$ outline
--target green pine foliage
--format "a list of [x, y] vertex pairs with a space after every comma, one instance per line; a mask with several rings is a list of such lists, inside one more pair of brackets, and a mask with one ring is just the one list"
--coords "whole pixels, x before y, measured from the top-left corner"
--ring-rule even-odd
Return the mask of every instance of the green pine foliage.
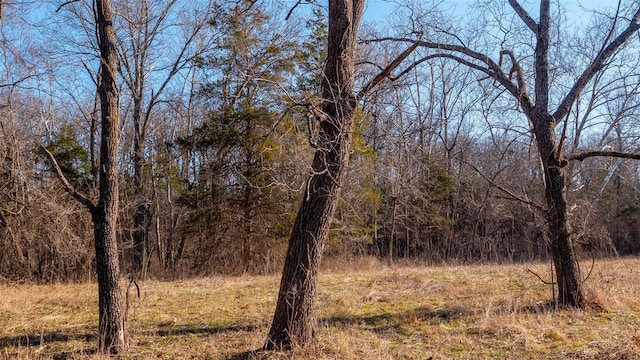
[[[304, 139], [299, 134], [300, 120], [293, 117], [275, 99], [280, 95], [296, 93], [295, 74], [301, 66], [300, 46], [295, 37], [291, 40], [272, 30], [279, 22], [255, 6], [243, 2], [229, 7], [218, 5], [216, 18], [209, 24], [221, 33], [214, 54], [200, 61], [205, 77], [199, 95], [210, 106], [208, 118], [190, 133], [179, 138], [177, 142], [180, 148], [193, 154], [198, 160], [195, 165], [195, 177], [188, 181], [178, 202], [191, 209], [185, 229], [193, 238], [207, 234], [209, 240], [202, 240], [198, 246], [210, 255], [202, 263], [202, 267], [219, 268], [220, 264], [228, 263], [233, 271], [272, 271], [276, 268], [265, 268], [265, 263], [278, 266], [271, 258], [281, 258], [293, 220], [297, 192], [287, 185], [300, 179], [288, 177], [287, 182], [278, 180], [293, 168], [288, 161]], [[298, 167], [294, 172], [305, 170]]]
[[[64, 124], [53, 134], [49, 143], [46, 147], [48, 151], [52, 153], [66, 178], [71, 184], [80, 189], [85, 189], [89, 187], [93, 181], [91, 175], [91, 164], [89, 158], [89, 153], [84, 145], [82, 145], [79, 139], [74, 125], [70, 124]], [[44, 153], [41, 153], [41, 160], [45, 159]]]

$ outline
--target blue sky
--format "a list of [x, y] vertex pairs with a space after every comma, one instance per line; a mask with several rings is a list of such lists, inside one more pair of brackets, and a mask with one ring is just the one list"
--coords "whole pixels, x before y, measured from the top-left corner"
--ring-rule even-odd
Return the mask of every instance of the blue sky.
[[[568, 9], [566, 15], [569, 21], [574, 21], [579, 23], [583, 23], [589, 20], [591, 15], [587, 10], [610, 8], [615, 7], [618, 1], [610, 0], [565, 0], [560, 2]], [[366, 21], [375, 22], [383, 22], [392, 13], [394, 8], [397, 6], [396, 2], [388, 0], [367, 0], [364, 17]], [[461, 17], [473, 16], [471, 6], [476, 0], [445, 0], [441, 3], [440, 8], [449, 9], [457, 15]], [[527, 9], [532, 9], [531, 14], [535, 19], [535, 10], [538, 5], [538, 1], [526, 0], [520, 0], [520, 4]], [[496, 1], [507, 1], [505, 0], [493, 0]]]

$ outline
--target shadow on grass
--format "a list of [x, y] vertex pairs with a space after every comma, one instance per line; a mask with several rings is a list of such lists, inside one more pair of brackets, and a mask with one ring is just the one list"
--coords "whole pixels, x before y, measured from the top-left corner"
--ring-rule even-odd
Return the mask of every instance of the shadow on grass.
[[157, 330], [143, 332], [142, 335], [149, 336], [159, 336], [163, 337], [170, 336], [195, 335], [204, 334], [204, 335], [211, 334], [215, 334], [229, 332], [251, 332], [257, 329], [257, 326], [252, 325], [238, 326], [233, 325], [229, 326], [209, 327], [190, 327], [183, 325], [175, 325], [171, 326], [163, 325], [159, 325]]
[[78, 357], [79, 356], [87, 356], [94, 355], [97, 353], [95, 349], [90, 349], [86, 350], [79, 350], [67, 352], [63, 352], [55, 353], [51, 355], [51, 359], [56, 360], [61, 360], [74, 359]]
[[227, 358], [227, 360], [242, 360], [261, 359], [260, 355], [264, 355], [266, 353], [261, 348], [259, 349], [247, 351], [232, 355], [232, 356]]
[[77, 341], [90, 342], [96, 340], [97, 338], [95, 334], [89, 334], [71, 335], [59, 332], [49, 332], [51, 333], [31, 334], [22, 336], [4, 337], [0, 337], [0, 349], [12, 347], [34, 347], [56, 342], [62, 342]]
[[562, 308], [554, 301], [551, 300], [547, 301], [540, 301], [535, 304], [523, 306], [516, 309], [516, 313], [544, 314], [558, 311]]
[[474, 315], [474, 312], [464, 308], [453, 306], [453, 307], [434, 309], [427, 307], [419, 307], [408, 311], [396, 313], [386, 313], [361, 316], [333, 316], [324, 318], [320, 320], [320, 324], [328, 326], [336, 326], [340, 325], [347, 326], [361, 326], [368, 330], [379, 332], [379, 331], [398, 330], [404, 325], [419, 322], [424, 322], [431, 325], [451, 322], [458, 319]]

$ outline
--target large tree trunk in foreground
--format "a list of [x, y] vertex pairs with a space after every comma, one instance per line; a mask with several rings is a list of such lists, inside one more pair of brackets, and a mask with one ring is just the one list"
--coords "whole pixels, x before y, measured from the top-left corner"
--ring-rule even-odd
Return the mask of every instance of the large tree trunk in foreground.
[[115, 43], [115, 32], [113, 26], [110, 0], [97, 0], [96, 5], [96, 16], [101, 64], [100, 82], [98, 91], [100, 95], [102, 128], [100, 151], [100, 171], [99, 200], [97, 206], [92, 209], [94, 228], [99, 298], [99, 351], [105, 353], [120, 354], [126, 350], [124, 318], [119, 280], [118, 254], [116, 238], [116, 225], [118, 209], [118, 187], [117, 158], [120, 121], [118, 98], [118, 90], [116, 82], [117, 67]]
[[560, 118], [552, 116], [549, 112], [549, 93], [550, 89], [549, 70], [550, 25], [551, 21], [549, 0], [541, 0], [540, 5], [540, 18], [537, 27], [537, 39], [535, 51], [535, 101], [533, 109], [528, 115], [533, 125], [533, 130], [537, 143], [544, 171], [545, 188], [546, 212], [550, 241], [550, 252], [553, 260], [558, 288], [558, 303], [567, 306], [582, 307], [584, 298], [577, 258], [575, 257], [567, 214], [565, 175], [564, 167], [568, 164], [566, 160], [562, 158], [561, 150], [555, 139], [555, 127]]
[[556, 275], [556, 283], [558, 287], [558, 296], [557, 300], [559, 304], [579, 307], [583, 305], [584, 298], [580, 273], [577, 259], [574, 253], [569, 223], [567, 217], [567, 208], [565, 178], [565, 168], [567, 161], [561, 158], [557, 153], [553, 121], [551, 115], [533, 119], [534, 129], [544, 171], [546, 208], [546, 216], [548, 224], [550, 243], [550, 251]]
[[288, 349], [294, 347], [303, 347], [313, 340], [316, 328], [316, 319], [314, 305], [317, 285], [318, 269], [324, 241], [328, 233], [337, 202], [337, 197], [348, 163], [352, 125], [356, 104], [353, 79], [355, 41], [363, 8], [364, 0], [329, 0], [329, 18], [328, 51], [322, 87], [323, 95], [323, 117], [320, 121], [319, 139], [312, 166], [313, 172], [310, 177], [290, 238], [274, 318], [264, 348], [269, 349]]

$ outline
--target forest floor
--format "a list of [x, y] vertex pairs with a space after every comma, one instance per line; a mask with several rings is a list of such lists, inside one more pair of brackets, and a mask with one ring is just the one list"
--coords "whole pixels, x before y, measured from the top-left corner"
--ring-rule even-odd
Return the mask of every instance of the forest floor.
[[[585, 285], [591, 304], [587, 310], [556, 310], [547, 305], [552, 296], [552, 287], [543, 283], [528, 268], [548, 280], [549, 264], [418, 267], [412, 266], [387, 266], [373, 261], [367, 266], [340, 266], [340, 271], [324, 271], [320, 278], [318, 294], [319, 323], [317, 342], [311, 348], [287, 353], [251, 353], [262, 346], [270, 323], [278, 288], [278, 276], [212, 277], [172, 282], [146, 281], [140, 284], [140, 298], [135, 295], [135, 288], [129, 289], [128, 322], [130, 349], [126, 359], [495, 359], [640, 359], [640, 258], [597, 260]], [[0, 358], [23, 359], [76, 359], [95, 358], [97, 318], [97, 288], [95, 284], [59, 284], [51, 285], [1, 284], [0, 289]], [[591, 260], [582, 264], [584, 276], [591, 270]]]

